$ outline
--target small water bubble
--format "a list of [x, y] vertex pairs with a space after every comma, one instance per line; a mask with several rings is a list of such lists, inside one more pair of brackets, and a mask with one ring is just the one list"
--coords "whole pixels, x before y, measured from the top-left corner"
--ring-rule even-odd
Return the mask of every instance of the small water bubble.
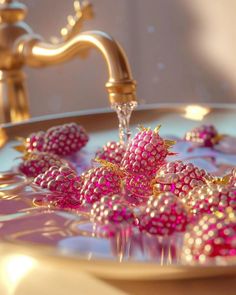
[[157, 64], [157, 68], [161, 71], [165, 69], [166, 67], [166, 65], [164, 63], [160, 62], [158, 63]]
[[147, 28], [147, 32], [150, 33], [150, 34], [155, 32], [156, 30], [155, 26], [151, 25], [150, 24]]

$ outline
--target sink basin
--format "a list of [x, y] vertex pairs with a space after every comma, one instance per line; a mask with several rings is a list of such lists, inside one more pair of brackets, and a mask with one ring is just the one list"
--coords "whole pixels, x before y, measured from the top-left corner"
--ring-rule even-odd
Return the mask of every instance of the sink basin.
[[[26, 122], [14, 124], [6, 124], [2, 126], [2, 138], [7, 138], [0, 150], [0, 159], [2, 175], [0, 190], [0, 222], [1, 226], [0, 235], [2, 242], [0, 246], [4, 255], [12, 255], [19, 254], [33, 257], [42, 263], [46, 261], [56, 265], [68, 266], [73, 272], [78, 268], [104, 278], [137, 279], [171, 279], [236, 274], [236, 259], [230, 259], [224, 266], [220, 265], [188, 266], [181, 259], [181, 237], [177, 237], [176, 240], [161, 241], [156, 238], [144, 237], [137, 233], [130, 237], [128, 242], [122, 242], [124, 233], [120, 232], [113, 239], [93, 235], [93, 229], [85, 212], [69, 212], [49, 209], [45, 207], [37, 207], [33, 201], [40, 193], [36, 191], [32, 192], [27, 189], [27, 182], [25, 178], [18, 175], [14, 183], [9, 183], [8, 174], [17, 166], [19, 154], [11, 148], [16, 144], [16, 137], [23, 137], [32, 132], [68, 122], [76, 122], [84, 126], [90, 135], [90, 140], [87, 146], [80, 155], [83, 159], [85, 168], [97, 149], [108, 141], [118, 139], [118, 123], [116, 115], [109, 110], [82, 112], [35, 118]], [[162, 125], [161, 134], [171, 138], [182, 139], [185, 132], [200, 124], [213, 124], [221, 133], [236, 136], [235, 124], [236, 110], [236, 105], [206, 105], [202, 106], [176, 105], [156, 105], [143, 106], [134, 112], [131, 119], [131, 129], [133, 133], [138, 124], [153, 128], [160, 124]], [[236, 156], [232, 154], [225, 154], [217, 151], [217, 156], [221, 165], [236, 166]], [[213, 151], [205, 150], [191, 156], [202, 165], [208, 165], [209, 169], [214, 169], [208, 161], [202, 160]], [[161, 245], [154, 249], [150, 245]], [[79, 160], [75, 157], [75, 161]]]

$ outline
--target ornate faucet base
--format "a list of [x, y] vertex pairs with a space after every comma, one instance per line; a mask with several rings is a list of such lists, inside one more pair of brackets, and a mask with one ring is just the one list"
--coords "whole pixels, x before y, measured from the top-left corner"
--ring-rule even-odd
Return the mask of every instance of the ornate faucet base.
[[29, 113], [29, 109], [27, 95], [27, 91], [25, 81], [25, 75], [22, 71], [18, 70], [10, 71], [0, 71], [0, 123], [7, 122], [17, 122], [28, 119], [30, 117]]

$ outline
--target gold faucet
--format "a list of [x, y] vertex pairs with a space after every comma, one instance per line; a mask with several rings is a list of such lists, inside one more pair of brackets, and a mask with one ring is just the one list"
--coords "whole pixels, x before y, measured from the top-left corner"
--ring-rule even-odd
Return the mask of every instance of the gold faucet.
[[136, 101], [136, 84], [132, 77], [130, 67], [126, 56], [120, 45], [109, 35], [100, 31], [91, 31], [80, 33], [80, 31], [83, 21], [92, 17], [92, 6], [87, 2], [81, 3], [75, 0], [74, 7], [76, 12], [75, 16], [69, 16], [67, 26], [61, 30], [61, 39], [54, 39], [52, 43], [47, 43], [39, 36], [33, 33], [32, 29], [24, 22], [27, 11], [26, 5], [13, 0], [0, 0], [0, 122], [12, 122], [24, 120], [30, 117], [28, 104], [27, 93], [23, 68], [26, 65], [32, 67], [41, 67], [53, 65], [65, 62], [79, 55], [83, 55], [88, 49], [93, 47], [99, 50], [102, 54], [108, 67], [109, 79], [106, 85], [111, 105], [122, 104]]

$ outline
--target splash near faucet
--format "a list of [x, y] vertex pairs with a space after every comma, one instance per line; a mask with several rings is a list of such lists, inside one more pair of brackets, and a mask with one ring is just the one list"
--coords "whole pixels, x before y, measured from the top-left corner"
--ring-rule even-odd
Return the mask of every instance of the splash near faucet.
[[101, 53], [107, 64], [109, 78], [105, 86], [108, 92], [110, 104], [116, 109], [122, 107], [132, 106], [136, 104], [136, 83], [133, 79], [128, 61], [126, 55], [120, 45], [108, 34], [100, 31], [91, 31], [80, 33], [83, 21], [92, 17], [92, 9], [90, 4], [86, 2], [80, 4], [77, 0], [74, 6], [77, 15], [68, 17], [68, 25], [61, 30], [62, 37], [55, 42], [49, 43], [45, 42], [42, 37], [34, 34], [32, 30], [24, 21], [27, 11], [27, 7], [17, 1], [9, 0], [0, 0], [0, 94], [1, 98], [0, 102], [1, 108], [0, 118], [1, 122], [10, 122], [21, 121], [30, 117], [27, 96], [27, 89], [23, 70], [24, 66], [28, 66], [37, 68], [60, 64], [70, 60], [85, 52], [88, 48], [95, 48]]

